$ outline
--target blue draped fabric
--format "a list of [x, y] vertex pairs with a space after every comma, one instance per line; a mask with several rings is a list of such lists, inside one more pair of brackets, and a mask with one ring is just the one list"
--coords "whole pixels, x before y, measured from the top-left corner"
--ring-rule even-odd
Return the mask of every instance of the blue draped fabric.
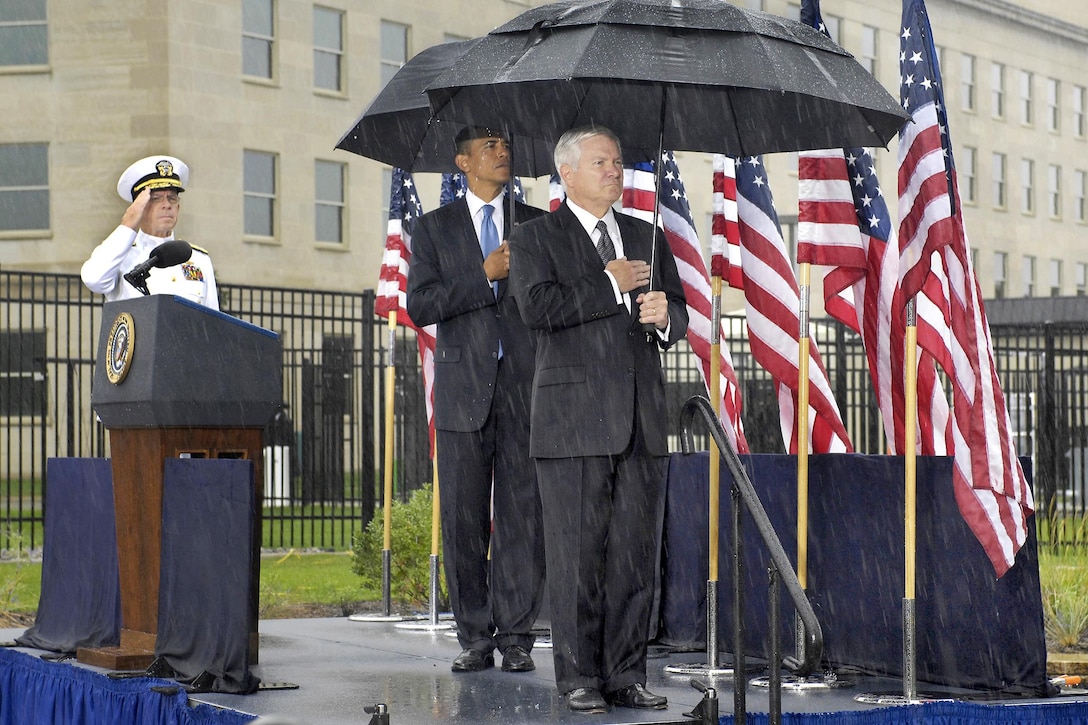
[[[860, 711], [850, 711], [834, 713], [782, 713], [782, 725], [1020, 725], [1088, 725], [1088, 702], [1051, 702], [1034, 704], [990, 705], [954, 701], [942, 701]], [[747, 713], [746, 722], [755, 725], [765, 725], [770, 722], [767, 713]], [[719, 719], [720, 725], [732, 725], [734, 718], [730, 715]]]
[[16, 640], [19, 645], [58, 652], [75, 652], [77, 648], [113, 646], [119, 644], [121, 612], [112, 477], [110, 460], [102, 458], [50, 458], [47, 462], [48, 482], [45, 511], [42, 586], [34, 625]]
[[[255, 716], [205, 705], [189, 706], [188, 695], [171, 681], [151, 678], [113, 679], [94, 671], [69, 664], [49, 662], [23, 652], [0, 648], [0, 725], [27, 725], [31, 723], [79, 723], [83, 725], [240, 725], [251, 722]], [[168, 688], [166, 693], [155, 692], [152, 687]]]
[[211, 691], [248, 694], [257, 690], [260, 681], [249, 672], [249, 632], [256, 632], [256, 613], [250, 598], [253, 557], [254, 498], [253, 469], [251, 460], [169, 458], [164, 461], [163, 513], [158, 626], [155, 652], [183, 679], [193, 679], [203, 672], [213, 677]]
[[[952, 487], [950, 457], [919, 457], [917, 470], [918, 510], [916, 619], [918, 680], [926, 683], [1026, 697], [1048, 695], [1045, 640], [1034, 525], [1029, 521], [1029, 538], [1018, 554], [1016, 565], [1000, 580], [959, 512]], [[825, 665], [893, 677], [902, 676], [902, 620], [904, 568], [903, 457], [850, 454], [813, 455], [809, 461], [808, 595], [823, 629]], [[687, 455], [675, 454], [670, 462], [664, 544], [661, 643], [681, 647], [706, 647], [708, 453]], [[796, 456], [762, 454], [741, 457], [786, 553], [793, 559], [796, 552]], [[766, 657], [769, 630], [765, 614], [769, 607], [766, 569], [770, 561], [749, 517], [744, 524], [744, 615], [746, 652], [752, 657]], [[732, 652], [731, 613], [733, 609], [730, 475], [722, 465], [719, 541], [719, 645], [722, 652]], [[792, 643], [794, 611], [783, 591], [780, 641]]]

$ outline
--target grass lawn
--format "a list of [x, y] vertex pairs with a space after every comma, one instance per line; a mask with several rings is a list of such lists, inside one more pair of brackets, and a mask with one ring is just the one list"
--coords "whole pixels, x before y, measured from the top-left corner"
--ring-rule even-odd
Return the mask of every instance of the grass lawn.
[[[360, 578], [351, 571], [352, 558], [350, 552], [318, 553], [290, 552], [262, 555], [260, 590], [260, 619], [320, 616], [342, 616], [364, 608], [367, 603], [380, 601], [381, 591], [367, 591], [360, 586]], [[0, 561], [0, 627], [29, 626], [37, 609], [41, 586], [42, 563], [24, 561]]]

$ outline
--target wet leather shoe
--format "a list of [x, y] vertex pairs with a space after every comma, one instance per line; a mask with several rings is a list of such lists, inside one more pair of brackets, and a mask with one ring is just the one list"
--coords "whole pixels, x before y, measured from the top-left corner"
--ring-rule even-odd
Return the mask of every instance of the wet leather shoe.
[[655, 695], [647, 690], [641, 683], [635, 683], [610, 694], [609, 699], [612, 705], [619, 707], [642, 709], [665, 709], [667, 705], [667, 697]]
[[528, 651], [518, 645], [510, 645], [503, 653], [503, 659], [501, 669], [505, 672], [527, 672], [535, 669], [535, 665]]
[[462, 651], [453, 662], [451, 668], [453, 672], [477, 672], [494, 666], [494, 656], [489, 652], [484, 652], [469, 648]]
[[566, 694], [568, 707], [571, 711], [588, 714], [600, 713], [604, 713], [608, 712], [608, 705], [600, 691], [594, 688], [576, 688]]

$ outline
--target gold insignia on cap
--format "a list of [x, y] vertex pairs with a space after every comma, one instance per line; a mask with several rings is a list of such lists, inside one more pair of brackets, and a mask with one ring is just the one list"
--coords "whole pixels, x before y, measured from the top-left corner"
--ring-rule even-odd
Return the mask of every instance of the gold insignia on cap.
[[159, 160], [155, 166], [160, 176], [165, 177], [173, 175], [173, 164], [168, 160]]

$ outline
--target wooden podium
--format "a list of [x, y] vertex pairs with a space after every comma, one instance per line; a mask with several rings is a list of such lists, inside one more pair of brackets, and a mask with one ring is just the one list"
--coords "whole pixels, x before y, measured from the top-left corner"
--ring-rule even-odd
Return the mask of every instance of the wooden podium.
[[110, 434], [122, 617], [119, 647], [81, 648], [76, 653], [79, 662], [114, 670], [145, 669], [153, 660], [158, 627], [164, 460], [177, 457], [246, 459], [252, 461], [255, 502], [252, 564], [249, 585], [251, 608], [249, 663], [258, 663], [257, 617], [259, 594], [262, 494], [262, 433], [282, 400], [282, 344], [277, 334], [179, 297], [154, 295], [105, 304], [92, 392], [92, 405]]

